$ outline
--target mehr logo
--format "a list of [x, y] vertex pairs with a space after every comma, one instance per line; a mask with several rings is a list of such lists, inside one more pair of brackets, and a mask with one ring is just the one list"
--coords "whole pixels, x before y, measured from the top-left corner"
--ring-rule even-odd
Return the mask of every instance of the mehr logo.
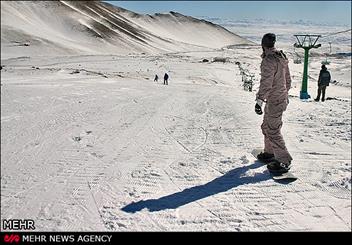
[[9, 234], [11, 235], [5, 234], [4, 239], [4, 243], [19, 243], [20, 241], [20, 236], [16, 234]]
[[8, 219], [10, 220], [3, 219], [3, 227], [2, 225], [3, 230], [35, 230], [34, 221], [29, 219]]

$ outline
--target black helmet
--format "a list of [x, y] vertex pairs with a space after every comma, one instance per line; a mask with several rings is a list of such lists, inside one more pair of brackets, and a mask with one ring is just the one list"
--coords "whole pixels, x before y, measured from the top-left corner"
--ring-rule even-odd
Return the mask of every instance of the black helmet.
[[268, 33], [264, 35], [261, 42], [262, 47], [265, 47], [270, 48], [274, 47], [274, 45], [276, 41], [276, 35], [272, 33]]
[[326, 70], [327, 69], [325, 65], [323, 64], [321, 67], [322, 70]]

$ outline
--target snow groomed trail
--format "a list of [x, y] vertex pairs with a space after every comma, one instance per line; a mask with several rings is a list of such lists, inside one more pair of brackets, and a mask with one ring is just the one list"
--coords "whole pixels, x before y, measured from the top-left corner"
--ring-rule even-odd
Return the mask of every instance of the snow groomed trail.
[[[299, 179], [291, 184], [279, 184], [272, 179], [264, 166], [256, 162], [250, 150], [262, 145], [263, 139], [260, 128], [262, 118], [254, 113], [255, 92], [243, 91], [240, 72], [233, 61], [225, 63], [199, 63], [201, 56], [222, 54], [223, 51], [199, 53], [176, 53], [165, 56], [82, 56], [4, 60], [6, 70], [2, 69], [1, 106], [1, 208], [3, 218], [29, 218], [34, 220], [38, 230], [50, 231], [272, 231], [351, 230], [351, 136], [350, 101], [327, 101], [323, 104], [299, 101], [293, 88], [288, 109], [285, 114], [283, 132], [287, 145], [294, 159], [292, 171]], [[170, 71], [169, 87], [153, 82], [154, 72]], [[252, 59], [245, 50], [233, 57], [242, 61]]]

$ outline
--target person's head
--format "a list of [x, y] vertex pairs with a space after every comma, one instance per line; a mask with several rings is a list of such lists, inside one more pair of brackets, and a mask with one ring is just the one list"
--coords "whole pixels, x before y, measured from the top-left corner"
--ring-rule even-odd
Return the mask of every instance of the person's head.
[[324, 65], [322, 65], [321, 68], [323, 70], [327, 70], [326, 66]]
[[261, 42], [261, 46], [264, 48], [273, 48], [275, 44], [276, 40], [276, 35], [272, 33], [269, 33], [265, 34], [262, 38]]

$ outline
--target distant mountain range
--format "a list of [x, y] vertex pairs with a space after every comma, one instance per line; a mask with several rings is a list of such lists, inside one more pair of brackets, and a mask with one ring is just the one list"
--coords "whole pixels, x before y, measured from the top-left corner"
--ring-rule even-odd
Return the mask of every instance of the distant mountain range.
[[324, 21], [325, 20], [319, 21], [297, 20], [293, 21], [281, 20], [273, 20], [260, 18], [252, 19], [237, 19], [223, 18], [213, 17], [201, 16], [197, 16], [197, 18], [205, 19], [206, 20], [224, 26], [228, 26], [242, 24], [259, 24], [257, 23], [264, 24], [286, 25], [291, 25], [312, 26], [326, 26], [333, 27], [331, 26], [338, 27], [346, 28], [351, 28], [351, 25], [343, 24], [336, 22], [332, 21], [328, 22]]
[[[293, 34], [319, 34], [323, 37], [318, 41], [321, 42], [324, 48], [329, 47], [329, 43], [330, 41], [334, 47], [338, 47], [335, 45], [344, 45], [344, 51], [349, 51], [345, 48], [351, 45], [351, 26], [338, 24], [334, 25], [331, 23], [319, 23], [308, 21], [299, 20], [295, 21], [278, 21], [262, 19], [253, 19], [249, 20], [243, 19], [239, 20], [235, 20], [223, 18], [211, 18], [203, 16], [199, 16], [199, 17], [218, 24], [230, 30], [235, 31], [240, 35], [260, 45], [262, 35], [268, 32], [274, 32], [277, 36], [277, 41], [280, 43], [290, 43], [292, 44], [297, 41]], [[330, 35], [338, 32], [336, 35]], [[346, 31], [348, 32], [341, 32]]]

